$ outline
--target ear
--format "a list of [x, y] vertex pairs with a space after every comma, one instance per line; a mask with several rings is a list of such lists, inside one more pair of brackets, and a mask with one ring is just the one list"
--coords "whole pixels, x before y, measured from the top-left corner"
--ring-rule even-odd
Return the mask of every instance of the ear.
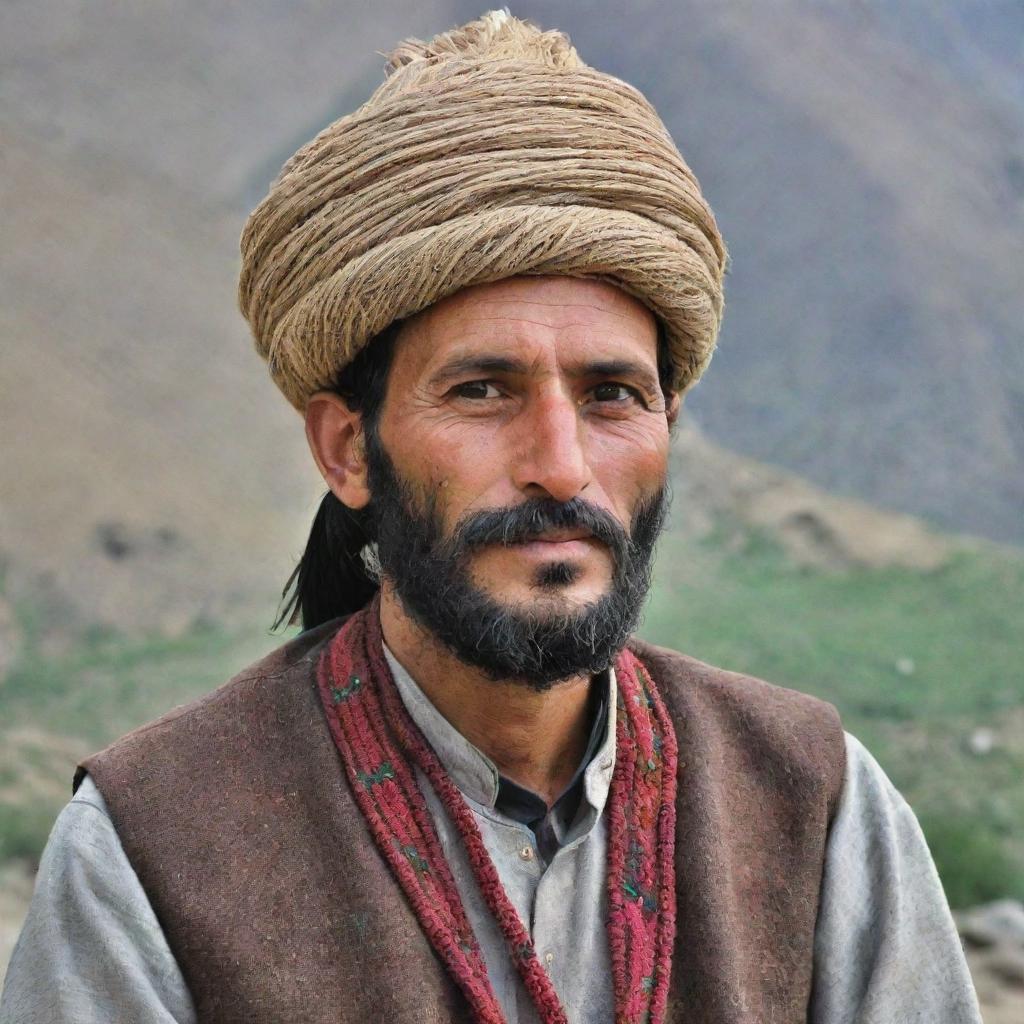
[[352, 509], [361, 509], [369, 503], [370, 497], [367, 481], [365, 442], [361, 414], [351, 409], [343, 398], [331, 392], [321, 391], [311, 396], [306, 407], [305, 418], [306, 436], [315, 461], [328, 487], [343, 504]]

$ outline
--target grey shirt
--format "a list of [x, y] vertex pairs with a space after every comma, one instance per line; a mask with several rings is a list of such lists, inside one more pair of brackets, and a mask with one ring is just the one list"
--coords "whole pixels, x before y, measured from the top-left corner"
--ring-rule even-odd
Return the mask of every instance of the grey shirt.
[[[947, 1024], [980, 1024], [981, 1019], [965, 960], [935, 868], [913, 813], [863, 746], [847, 733], [847, 774], [828, 842], [815, 941], [809, 1024], [888, 1024], [919, 1021]], [[89, 1024], [125, 1019], [142, 1024], [191, 1024], [197, 1020], [188, 989], [138, 879], [125, 856], [98, 789], [88, 777], [59, 817], [44, 851], [29, 914], [11, 959], [0, 1005], [0, 1024]], [[558, 802], [540, 826], [502, 812], [502, 779], [495, 765], [447, 722], [398, 662], [386, 651], [403, 701], [468, 802], [509, 897], [526, 926], [573, 1024], [610, 1024], [614, 1017], [605, 922], [606, 803], [615, 755], [615, 673], [598, 676], [608, 711], [603, 731], [582, 771], [578, 802]], [[418, 779], [485, 957], [494, 989], [510, 1024], [534, 1024], [537, 1016], [505, 949], [503, 937], [478, 890], [456, 829], [423, 776]], [[550, 831], [549, 863], [539, 855], [537, 837]]]

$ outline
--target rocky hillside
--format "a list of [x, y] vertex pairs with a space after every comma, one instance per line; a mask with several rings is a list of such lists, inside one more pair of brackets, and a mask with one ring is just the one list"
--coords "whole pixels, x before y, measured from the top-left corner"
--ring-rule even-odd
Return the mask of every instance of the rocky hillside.
[[[0, 258], [1, 424], [8, 441], [0, 455], [0, 548], [10, 579], [41, 578], [101, 620], [173, 623], [183, 606], [203, 616], [252, 599], [263, 579], [280, 579], [299, 549], [316, 490], [298, 424], [265, 380], [234, 307], [237, 237], [242, 220], [285, 155], [331, 117], [355, 106], [380, 77], [380, 51], [404, 34], [427, 34], [479, 12], [463, 3], [381, 3], [372, 22], [310, 3], [254, 9], [194, 2], [129, 8], [105, 1], [79, 6], [8, 4], [0, 37], [5, 242]], [[713, 367], [687, 403], [696, 423], [716, 442], [792, 469], [836, 492], [928, 516], [948, 527], [1019, 541], [1024, 535], [1024, 347], [1021, 342], [1021, 95], [1006, 48], [1021, 15], [1015, 4], [986, 4], [986, 17], [964, 22], [961, 5], [801, 4], [648, 3], [595, 16], [570, 2], [558, 14], [586, 58], [638, 83], [656, 101], [717, 209], [734, 255], [726, 327]], [[515, 12], [549, 23], [549, 9], [525, 1]]]
[[[381, 76], [379, 53], [404, 34], [427, 34], [480, 12], [466, 3], [379, 3], [371, 20], [311, 3], [253, 9], [196, 2], [128, 7], [107, 1], [62, 8], [45, 2], [7, 4], [0, 44], [3, 145], [0, 150], [5, 243], [0, 258], [0, 429], [0, 550], [10, 587], [27, 578], [102, 621], [183, 628], [191, 619], [267, 602], [266, 580], [282, 580], [300, 547], [318, 490], [297, 420], [267, 382], [234, 306], [238, 234], [245, 214], [288, 153], [330, 118], [355, 106]], [[931, 518], [948, 528], [1024, 540], [1024, 352], [1021, 97], [1008, 45], [1021, 18], [1019, 5], [990, 3], [985, 17], [964, 21], [962, 4], [735, 4], [643, 2], [628, 9], [564, 4], [557, 16], [586, 58], [641, 85], [657, 103], [718, 211], [734, 257], [725, 332], [712, 368], [687, 402], [693, 420], [713, 442], [792, 469], [832, 491]], [[550, 24], [549, 8], [524, 1], [515, 12]], [[791, 514], [786, 530], [805, 539], [819, 526]], [[778, 490], [753, 515], [784, 515]]]

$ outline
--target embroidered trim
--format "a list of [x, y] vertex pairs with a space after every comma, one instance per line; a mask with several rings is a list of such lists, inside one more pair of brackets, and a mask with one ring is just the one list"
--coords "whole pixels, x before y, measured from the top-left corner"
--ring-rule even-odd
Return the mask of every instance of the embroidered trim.
[[[318, 666], [318, 683], [329, 726], [356, 799], [378, 847], [389, 864], [431, 944], [466, 997], [475, 1020], [483, 1024], [506, 1024], [481, 952], [413, 770], [415, 764], [427, 777], [461, 836], [482, 895], [503, 932], [511, 956], [543, 1024], [566, 1024], [567, 1018], [530, 937], [502, 885], [469, 806], [407, 712], [393, 680], [383, 652], [378, 598], [346, 621], [326, 650]], [[626, 649], [616, 659], [618, 698], [615, 766], [609, 796], [608, 931], [616, 1005], [615, 1024], [662, 1024], [665, 1013], [675, 929], [675, 878], [674, 865], [677, 744], [672, 724], [646, 668]]]

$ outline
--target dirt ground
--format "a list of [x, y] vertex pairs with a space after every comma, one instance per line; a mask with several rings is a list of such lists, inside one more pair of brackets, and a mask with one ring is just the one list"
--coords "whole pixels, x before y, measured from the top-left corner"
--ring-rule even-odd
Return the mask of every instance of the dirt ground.
[[994, 972], [987, 956], [979, 952], [969, 952], [968, 957], [981, 1005], [984, 1024], [1020, 1024], [1024, 1019], [1024, 983], [1016, 983]]
[[16, 865], [0, 868], [0, 975], [4, 975], [31, 898], [33, 878], [24, 868]]

